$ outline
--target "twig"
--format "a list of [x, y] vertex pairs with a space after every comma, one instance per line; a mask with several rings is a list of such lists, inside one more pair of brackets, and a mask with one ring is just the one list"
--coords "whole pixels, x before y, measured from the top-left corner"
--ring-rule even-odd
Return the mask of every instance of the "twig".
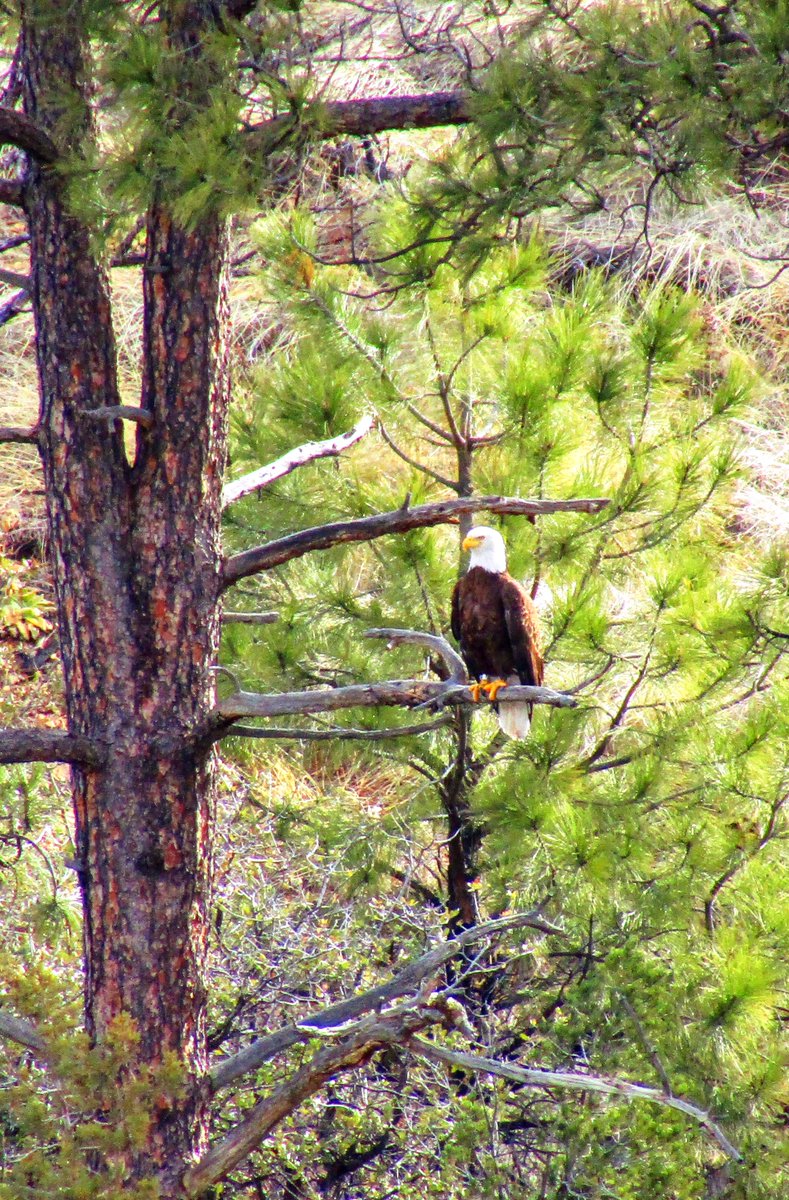
[[238, 624], [263, 625], [276, 623], [279, 618], [279, 613], [275, 611], [263, 612], [247, 612], [225, 611], [222, 615], [222, 620], [223, 624], [229, 624], [233, 623]]
[[301, 466], [324, 457], [336, 456], [366, 435], [374, 425], [374, 416], [367, 414], [349, 432], [324, 441], [307, 443], [292, 450], [278, 459], [226, 485], [222, 494], [223, 508], [244, 496], [269, 485], [274, 481], [285, 476]]
[[376, 730], [363, 730], [345, 727], [338, 725], [331, 729], [308, 729], [267, 727], [263, 728], [235, 725], [228, 732], [228, 736], [241, 736], [253, 739], [288, 740], [299, 741], [325, 741], [337, 739], [376, 742], [407, 736], [414, 736], [433, 731], [449, 724], [452, 719], [448, 714], [431, 722], [393, 727]]
[[374, 639], [387, 639], [388, 648], [402, 644], [413, 644], [422, 646], [441, 657], [448, 667], [450, 674], [448, 682], [466, 684], [469, 679], [467, 668], [463, 659], [443, 637], [418, 631], [406, 630], [395, 628], [373, 628], [364, 632], [363, 637]]
[[460, 486], [457, 482], [452, 480], [413, 458], [396, 444], [389, 434], [384, 425], [379, 418], [379, 428], [383, 438], [386, 443], [400, 459], [437, 482], [451, 490], [459, 491]]

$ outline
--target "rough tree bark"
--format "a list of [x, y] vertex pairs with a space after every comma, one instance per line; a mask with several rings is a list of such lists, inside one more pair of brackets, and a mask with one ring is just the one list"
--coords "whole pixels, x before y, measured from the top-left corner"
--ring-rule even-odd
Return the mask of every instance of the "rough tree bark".
[[[128, 460], [121, 421], [90, 419], [95, 410], [121, 410], [108, 274], [85, 225], [69, 208], [65, 175], [57, 170], [58, 155], [89, 158], [97, 139], [91, 107], [88, 18], [83, 4], [42, 6], [27, 0], [22, 5], [21, 69], [24, 115], [3, 110], [0, 136], [30, 154], [23, 187], [9, 180], [0, 198], [23, 203], [30, 229], [31, 281], [40, 386], [40, 421], [34, 435], [42, 456], [63, 663], [69, 741], [53, 742], [43, 757], [68, 757], [72, 763], [77, 864], [84, 908], [85, 1018], [92, 1039], [101, 1042], [120, 1013], [131, 1015], [139, 1034], [138, 1069], [154, 1068], [172, 1051], [182, 1064], [186, 1085], [180, 1099], [155, 1106], [146, 1147], [128, 1157], [128, 1181], [157, 1176], [163, 1195], [178, 1194], [180, 1173], [205, 1149], [208, 1101], [204, 981], [210, 893], [213, 796], [212, 750], [194, 737], [210, 708], [219, 629], [221, 484], [224, 469], [229, 392], [225, 294], [226, 232], [221, 219], [209, 215], [188, 231], [178, 226], [164, 196], [155, 198], [147, 215], [143, 276], [144, 326], [142, 408], [153, 417], [137, 425], [136, 454]], [[386, 124], [436, 124], [467, 119], [464, 103], [442, 96], [408, 98], [393, 111], [374, 103], [321, 114], [325, 137], [332, 120], [356, 134]], [[162, 7], [172, 57], [194, 64], [204, 52], [204, 35], [217, 15], [217, 5], [195, 0]], [[203, 92], [173, 97], [172, 122], [177, 128], [180, 104], [200, 105], [211, 80], [202, 79]]]
[[[218, 630], [220, 496], [228, 398], [224, 303], [225, 232], [217, 218], [188, 233], [178, 228], [163, 204], [153, 204], [148, 219], [144, 281], [145, 333], [142, 407], [155, 414], [151, 429], [140, 428], [134, 464], [126, 460], [121, 423], [87, 420], [89, 410], [119, 405], [109, 287], [84, 225], [68, 211], [62, 177], [33, 158], [26, 183], [41, 399], [40, 434], [60, 627], [69, 733], [104, 744], [104, 760], [99, 768], [73, 767], [77, 859], [84, 911], [86, 1024], [93, 1038], [101, 1041], [120, 1012], [132, 1016], [139, 1035], [139, 1065], [156, 1067], [168, 1050], [178, 1054], [187, 1082], [182, 1099], [155, 1111], [147, 1148], [128, 1165], [130, 1180], [200, 1153], [206, 1136], [204, 978], [211, 868], [212, 771], [210, 754], [195, 751], [190, 734], [209, 709]], [[85, 151], [93, 139], [79, 5], [24, 12], [24, 95], [26, 115], [67, 149]], [[180, 8], [170, 31], [173, 44], [186, 54], [193, 53], [207, 14], [197, 5]]]

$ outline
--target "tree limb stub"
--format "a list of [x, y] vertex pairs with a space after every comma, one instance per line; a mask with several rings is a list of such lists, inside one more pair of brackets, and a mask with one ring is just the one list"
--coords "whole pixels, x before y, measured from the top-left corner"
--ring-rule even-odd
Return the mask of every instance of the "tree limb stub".
[[340, 544], [372, 540], [388, 534], [405, 532], [412, 529], [454, 522], [461, 514], [484, 511], [510, 515], [539, 516], [559, 512], [597, 513], [610, 502], [605, 498], [558, 500], [533, 500], [496, 496], [446, 500], [364, 517], [331, 523], [303, 530], [232, 556], [224, 561], [223, 586], [227, 587], [241, 579], [272, 568], [316, 550], [327, 549]]
[[100, 766], [103, 757], [97, 745], [87, 738], [72, 735], [64, 731], [45, 729], [7, 729], [0, 729], [0, 763], [9, 764], [27, 762], [60, 762], [86, 766]]
[[28, 427], [0, 426], [0, 443], [34, 444], [38, 444], [39, 431], [37, 426]]
[[29, 291], [31, 285], [29, 276], [13, 271], [0, 268], [0, 283], [10, 286], [24, 289]]
[[0, 179], [0, 203], [16, 207], [22, 207], [24, 191], [21, 181], [13, 179]]
[[300, 1022], [283, 1028], [220, 1062], [211, 1073], [210, 1080], [214, 1092], [223, 1089], [297, 1043], [309, 1040], [311, 1030], [327, 1030], [334, 1029], [419, 989], [423, 981], [433, 975], [467, 946], [516, 929], [533, 928], [544, 934], [564, 935], [564, 931], [548, 922], [536, 911], [499, 918], [467, 930], [454, 939], [447, 940], [409, 963], [389, 981], [355, 997], [339, 1002]]
[[24, 113], [4, 107], [0, 107], [0, 143], [13, 145], [33, 156], [43, 163], [51, 164], [59, 157], [56, 145], [38, 124]]
[[301, 118], [290, 114], [273, 118], [252, 128], [247, 135], [247, 149], [250, 154], [265, 153], [285, 139], [291, 130], [308, 133], [313, 138], [328, 140], [340, 136], [369, 136], [389, 130], [427, 128], [467, 124], [471, 119], [471, 106], [469, 93], [462, 91], [446, 91], [400, 96], [385, 96], [316, 103], [306, 108]]
[[278, 479], [283, 477], [299, 467], [324, 457], [337, 456], [344, 450], [356, 443], [370, 431], [374, 423], [374, 416], [367, 414], [351, 430], [334, 438], [318, 442], [305, 443], [263, 467], [247, 474], [225, 486], [222, 493], [222, 505], [225, 507], [244, 496], [261, 489]]
[[415, 1036], [408, 1045], [414, 1052], [433, 1060], [477, 1073], [488, 1073], [512, 1080], [526, 1086], [569, 1089], [594, 1092], [630, 1099], [639, 1099], [675, 1109], [692, 1117], [702, 1125], [730, 1158], [741, 1160], [742, 1156], [705, 1110], [681, 1098], [648, 1086], [627, 1081], [569, 1072], [523, 1068], [478, 1055], [451, 1051]]
[[12, 1041], [29, 1049], [40, 1055], [45, 1052], [45, 1040], [40, 1036], [33, 1025], [22, 1019], [0, 1011], [0, 1037]]

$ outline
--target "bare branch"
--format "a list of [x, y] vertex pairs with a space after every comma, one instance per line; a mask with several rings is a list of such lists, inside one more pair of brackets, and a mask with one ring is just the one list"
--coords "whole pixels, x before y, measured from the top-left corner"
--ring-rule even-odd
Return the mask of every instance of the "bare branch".
[[154, 423], [154, 416], [152, 412], [139, 406], [119, 405], [104, 406], [84, 411], [83, 416], [89, 419], [110, 421], [118, 419], [127, 420], [140, 425], [146, 429], [152, 428]]
[[239, 736], [255, 739], [307, 741], [351, 740], [372, 742], [390, 740], [401, 737], [420, 735], [448, 725], [452, 720], [452, 716], [447, 715], [433, 721], [411, 725], [397, 726], [373, 730], [355, 729], [339, 725], [325, 729], [312, 729], [269, 727], [261, 728], [234, 724], [226, 736]]
[[563, 511], [597, 513], [610, 502], [605, 498], [558, 500], [532, 500], [495, 496], [453, 499], [412, 507], [406, 505], [398, 510], [350, 520], [331, 523], [300, 531], [232, 556], [224, 561], [223, 586], [227, 587], [241, 579], [282, 564], [316, 550], [327, 549], [339, 544], [372, 540], [385, 535], [446, 523], [454, 523], [461, 514], [483, 511], [530, 516], [538, 516]]
[[418, 1037], [413, 1037], [408, 1045], [414, 1052], [436, 1061], [475, 1072], [490, 1073], [527, 1086], [564, 1088], [620, 1096], [626, 1099], [640, 1099], [678, 1110], [692, 1117], [702, 1125], [730, 1158], [741, 1160], [741, 1155], [711, 1118], [707, 1112], [692, 1103], [654, 1088], [622, 1080], [604, 1078], [579, 1073], [523, 1068], [477, 1055], [451, 1051]]
[[396, 444], [387, 431], [383, 423], [379, 421], [379, 426], [382, 437], [386, 443], [400, 459], [442, 485], [456, 492], [460, 490], [460, 484], [452, 480], [413, 458]]
[[279, 618], [279, 613], [274, 611], [266, 612], [245, 612], [225, 611], [222, 615], [222, 620], [223, 624], [232, 624], [230, 623], [257, 625], [272, 624], [277, 622]]
[[35, 121], [23, 113], [0, 106], [0, 144], [14, 145], [44, 163], [52, 163], [58, 158], [58, 151], [54, 142]]
[[319, 140], [327, 140], [340, 136], [364, 136], [395, 129], [412, 129], [467, 124], [471, 118], [470, 94], [460, 91], [449, 91], [403, 96], [387, 96], [316, 103], [308, 107], [301, 116], [288, 114], [270, 119], [250, 129], [247, 136], [247, 149], [250, 154], [266, 153], [286, 140], [291, 133], [310, 136]]
[[38, 1033], [33, 1025], [22, 1019], [0, 1011], [0, 1037], [17, 1043], [42, 1055], [45, 1050], [45, 1041]]
[[307, 443], [294, 449], [273, 462], [246, 475], [226, 485], [223, 490], [222, 503], [224, 508], [244, 496], [268, 485], [274, 481], [285, 476], [302, 465], [324, 457], [336, 456], [366, 435], [374, 425], [374, 416], [367, 414], [349, 432], [324, 441]]
[[392, 628], [375, 628], [365, 631], [363, 637], [375, 639], [386, 638], [390, 647], [401, 644], [413, 644], [423, 646], [441, 657], [448, 667], [450, 674], [448, 682], [466, 684], [469, 678], [465, 662], [449, 643], [443, 637], [422, 632]]
[[66, 762], [80, 765], [95, 766], [100, 765], [102, 756], [96, 743], [87, 738], [72, 735], [64, 731], [48, 729], [7, 729], [0, 729], [0, 763], [45, 762]]
[[26, 427], [0, 426], [0, 443], [38, 444], [38, 426]]
[[336, 1028], [417, 990], [424, 980], [430, 977], [468, 945], [515, 929], [532, 928], [542, 933], [564, 935], [564, 931], [548, 922], [536, 910], [527, 913], [515, 914], [482, 924], [470, 929], [432, 949], [409, 963], [388, 982], [359, 995], [331, 1006], [297, 1024], [289, 1025], [266, 1037], [255, 1041], [251, 1046], [220, 1062], [211, 1073], [210, 1079], [214, 1092], [224, 1088], [299, 1042], [309, 1041], [310, 1029], [321, 1030]]

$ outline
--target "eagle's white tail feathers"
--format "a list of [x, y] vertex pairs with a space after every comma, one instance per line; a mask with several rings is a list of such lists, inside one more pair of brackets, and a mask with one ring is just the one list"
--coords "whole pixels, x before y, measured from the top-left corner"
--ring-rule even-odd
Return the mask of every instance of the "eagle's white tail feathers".
[[[514, 739], [524, 739], [529, 737], [531, 722], [528, 703], [500, 703], [498, 715], [500, 727], [507, 736]], [[512, 675], [507, 680], [508, 684], [518, 685], [521, 681], [517, 675]]]

